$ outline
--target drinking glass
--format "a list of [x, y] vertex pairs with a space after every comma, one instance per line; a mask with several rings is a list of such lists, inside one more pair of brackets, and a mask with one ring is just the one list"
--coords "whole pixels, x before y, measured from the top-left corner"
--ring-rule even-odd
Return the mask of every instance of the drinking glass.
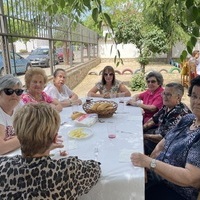
[[115, 93], [110, 93], [110, 97], [111, 99], [115, 99], [117, 96], [117, 94]]
[[123, 91], [122, 93], [118, 93], [119, 101], [119, 103], [124, 103], [124, 101], [125, 93]]
[[92, 99], [90, 94], [87, 94], [86, 99], [86, 103], [90, 103]]

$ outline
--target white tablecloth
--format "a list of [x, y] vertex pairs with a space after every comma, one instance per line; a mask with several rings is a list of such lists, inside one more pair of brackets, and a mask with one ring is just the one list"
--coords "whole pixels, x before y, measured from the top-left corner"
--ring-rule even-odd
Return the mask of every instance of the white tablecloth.
[[[81, 159], [95, 159], [95, 148], [98, 148], [98, 153], [97, 160], [101, 162], [102, 174], [100, 179], [96, 186], [94, 186], [90, 192], [80, 197], [79, 200], [144, 200], [144, 170], [145, 169], [133, 166], [130, 160], [130, 154], [133, 152], [143, 152], [143, 142], [142, 119], [142, 113], [140, 108], [119, 104], [117, 111], [111, 118], [102, 118], [100, 123], [99, 120], [89, 128], [93, 134], [92, 136], [81, 140], [73, 140], [68, 137], [68, 133], [72, 128], [76, 126], [70, 118], [72, 111], [72, 107], [64, 108], [60, 114], [61, 118], [61, 122], [69, 122], [61, 126], [59, 131], [59, 135], [62, 135], [65, 145], [64, 149], [67, 150], [69, 156], [77, 156]], [[109, 139], [107, 133], [107, 123], [111, 123], [111, 122], [116, 124], [116, 138], [112, 139]], [[59, 151], [58, 149], [52, 151], [53, 157], [57, 159], [60, 158]], [[15, 155], [21, 151], [19, 150], [12, 152], [8, 155]], [[83, 111], [81, 106], [78, 107], [79, 111]]]
[[[142, 112], [140, 108], [119, 104], [118, 110], [116, 112], [111, 118], [102, 118], [103, 123], [98, 121], [90, 127], [93, 133], [91, 137], [84, 139], [75, 141], [67, 138], [67, 134], [71, 128], [68, 124], [62, 125], [59, 132], [65, 139], [66, 148], [70, 155], [76, 155], [82, 159], [95, 159], [95, 155], [94, 151], [97, 146], [99, 151], [98, 156], [98, 161], [101, 162], [102, 174], [100, 181], [97, 184], [89, 193], [81, 197], [80, 200], [144, 200], [144, 170], [145, 169], [133, 166], [130, 160], [130, 154], [133, 152], [143, 152], [143, 142], [142, 119]], [[107, 133], [107, 126], [106, 124], [111, 122], [116, 124], [116, 133], [117, 135], [115, 139], [109, 139]], [[61, 114], [62, 122], [69, 120], [69, 125], [76, 126], [68, 119], [72, 112], [72, 108], [65, 108]], [[82, 111], [82, 107], [80, 106], [78, 111]]]

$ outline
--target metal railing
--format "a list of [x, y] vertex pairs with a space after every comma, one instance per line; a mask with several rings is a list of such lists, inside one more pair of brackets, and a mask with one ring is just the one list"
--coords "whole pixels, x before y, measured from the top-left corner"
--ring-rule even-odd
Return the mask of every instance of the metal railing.
[[[49, 16], [47, 12], [39, 10], [38, 6], [37, 1], [23, 0], [0, 0], [0, 48], [3, 52], [4, 66], [6, 70], [6, 73], [11, 73], [10, 50], [14, 51], [14, 45], [17, 40], [21, 40], [25, 42], [35, 39], [43, 40], [47, 40], [50, 52], [50, 65], [52, 73], [54, 64], [53, 59], [53, 50], [58, 42], [64, 46], [64, 48], [68, 48], [70, 53], [73, 51], [72, 46], [74, 45], [79, 46], [80, 54], [80, 63], [84, 61], [85, 58], [90, 59], [93, 57], [97, 57], [98, 53], [96, 48], [98, 44], [98, 34], [80, 24], [76, 24], [76, 26], [71, 22], [73, 21], [66, 16], [60, 15]], [[70, 55], [69, 60], [69, 65], [73, 67], [73, 62], [72, 55]], [[87, 51], [83, 50], [87, 47]], [[86, 55], [82, 53], [86, 51]]]

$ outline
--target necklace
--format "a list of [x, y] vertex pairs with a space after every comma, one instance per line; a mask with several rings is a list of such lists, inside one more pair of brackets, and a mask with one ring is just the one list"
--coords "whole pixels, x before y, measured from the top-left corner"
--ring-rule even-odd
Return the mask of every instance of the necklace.
[[28, 93], [31, 97], [32, 99], [38, 102], [43, 101], [43, 97], [42, 94], [38, 95], [37, 97], [32, 95], [29, 91]]
[[195, 129], [200, 128], [200, 124], [198, 125], [195, 123], [197, 122], [196, 117], [193, 121], [193, 126]]

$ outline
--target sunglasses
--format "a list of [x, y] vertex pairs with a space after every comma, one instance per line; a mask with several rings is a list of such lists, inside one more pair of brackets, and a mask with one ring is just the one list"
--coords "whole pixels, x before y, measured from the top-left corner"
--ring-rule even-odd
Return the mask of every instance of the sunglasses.
[[148, 85], [150, 83], [156, 83], [158, 81], [154, 80], [147, 80]]
[[24, 90], [20, 89], [16, 89], [14, 90], [10, 88], [5, 88], [4, 90], [3, 88], [4, 93], [9, 96], [13, 94], [15, 92], [16, 95], [18, 96], [22, 95], [22, 94]]
[[111, 73], [104, 73], [104, 76], [113, 76], [115, 74]]

